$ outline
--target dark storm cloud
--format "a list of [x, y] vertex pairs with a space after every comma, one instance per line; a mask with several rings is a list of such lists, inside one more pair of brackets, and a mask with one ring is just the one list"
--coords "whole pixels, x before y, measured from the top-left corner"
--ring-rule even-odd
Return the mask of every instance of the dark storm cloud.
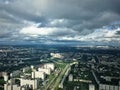
[[[28, 20], [36, 22], [44, 22], [44, 19], [39, 15], [43, 15], [46, 18], [50, 18], [54, 19], [59, 18], [63, 18], [68, 20], [72, 20], [75, 21], [76, 19], [76, 24], [74, 25], [73, 23], [73, 27], [74, 27], [80, 31], [80, 30], [89, 29], [91, 30], [92, 29], [100, 28], [105, 25], [107, 25], [113, 22], [118, 21], [120, 20], [120, 15], [119, 17], [120, 12], [119, 7], [120, 9], [120, 1], [118, 0], [98, 0], [50, 0], [52, 1], [46, 0], [35, 0], [34, 2], [31, 0], [17, 0], [13, 2], [13, 3], [6, 6], [2, 6], [2, 8], [6, 10], [8, 12], [18, 17]], [[67, 23], [70, 24], [72, 23]], [[34, 3], [31, 3], [32, 2]], [[78, 27], [75, 27], [76, 26]]]

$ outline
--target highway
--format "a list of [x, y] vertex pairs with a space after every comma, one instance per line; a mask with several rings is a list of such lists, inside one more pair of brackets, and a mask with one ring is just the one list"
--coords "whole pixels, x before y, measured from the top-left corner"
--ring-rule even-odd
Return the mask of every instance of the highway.
[[52, 90], [57, 90], [55, 89], [59, 86], [60, 82], [62, 79], [66, 71], [69, 67], [70, 65], [69, 64], [67, 65], [66, 66], [62, 71], [61, 69], [61, 72], [56, 80], [54, 85], [52, 85]]

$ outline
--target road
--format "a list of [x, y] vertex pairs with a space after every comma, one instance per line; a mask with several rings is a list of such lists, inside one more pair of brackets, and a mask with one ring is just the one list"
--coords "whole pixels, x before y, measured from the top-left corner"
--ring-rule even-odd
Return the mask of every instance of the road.
[[67, 65], [66, 66], [63, 71], [62, 69], [61, 72], [56, 80], [54, 85], [52, 85], [52, 90], [55, 90], [58, 86], [60, 83], [60, 82], [62, 79], [66, 71], [69, 67], [70, 65], [69, 64]]

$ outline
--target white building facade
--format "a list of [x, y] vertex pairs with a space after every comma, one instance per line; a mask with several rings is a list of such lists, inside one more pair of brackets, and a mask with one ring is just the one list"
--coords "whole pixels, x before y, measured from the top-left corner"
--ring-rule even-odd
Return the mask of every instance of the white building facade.
[[54, 71], [55, 67], [53, 63], [46, 63], [48, 64], [44, 64], [44, 68], [49, 68], [53, 71]]
[[28, 85], [29, 87], [30, 88], [34, 90], [34, 89], [38, 89], [38, 86], [39, 84], [37, 79], [32, 80], [28, 79], [21, 79], [20, 82], [20, 86], [23, 86]]
[[43, 72], [48, 75], [52, 74], [51, 73], [51, 69], [49, 68], [38, 68], [38, 71]]
[[33, 80], [35, 78], [42, 78], [40, 79], [44, 80], [46, 75], [45, 76], [45, 72], [39, 71], [34, 71], [33, 73], [32, 71], [32, 76]]

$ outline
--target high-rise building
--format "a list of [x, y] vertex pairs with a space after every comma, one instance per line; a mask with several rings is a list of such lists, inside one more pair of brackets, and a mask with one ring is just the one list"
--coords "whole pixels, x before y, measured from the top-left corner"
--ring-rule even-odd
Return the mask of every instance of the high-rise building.
[[43, 81], [45, 78], [45, 72], [39, 71], [36, 71], [32, 72], [32, 77], [33, 79], [37, 78], [41, 78]]
[[55, 68], [54, 64], [52, 63], [46, 63], [48, 64], [44, 64], [44, 68], [49, 68], [53, 71]]
[[68, 78], [69, 78], [69, 81], [73, 81], [73, 75], [71, 73]]
[[51, 69], [49, 68], [38, 68], [38, 71], [43, 72], [46, 74], [50, 75], [51, 73]]
[[4, 75], [3, 78], [4, 76], [4, 80], [5, 82], [8, 81], [8, 75]]
[[95, 85], [91, 84], [89, 84], [89, 90], [95, 90]]
[[39, 83], [37, 79], [32, 79], [34, 80], [28, 79], [21, 79], [20, 81], [20, 85], [21, 87], [27, 85], [28, 85], [28, 87], [34, 90], [34, 89], [38, 89], [38, 87]]

